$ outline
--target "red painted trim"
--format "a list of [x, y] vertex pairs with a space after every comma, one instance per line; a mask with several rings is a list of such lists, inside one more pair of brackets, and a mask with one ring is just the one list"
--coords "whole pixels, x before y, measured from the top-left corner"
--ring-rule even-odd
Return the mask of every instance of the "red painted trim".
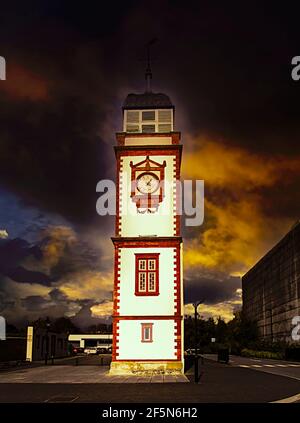
[[164, 248], [177, 247], [182, 241], [182, 237], [152, 237], [154, 238], [146, 237], [111, 237], [112, 241], [115, 246], [119, 248]]
[[119, 249], [116, 245], [115, 248], [115, 255], [114, 274], [114, 278], [113, 299], [113, 311], [114, 315], [118, 315], [119, 313], [119, 295], [120, 295], [119, 291], [120, 277], [120, 253]]
[[177, 155], [175, 161], [174, 165], [175, 167], [173, 176], [174, 190], [173, 194], [174, 208], [173, 212], [174, 220], [174, 235], [178, 236], [179, 235], [180, 235], [181, 230], [180, 226], [181, 218], [181, 208], [180, 206], [182, 195], [180, 187], [177, 185], [176, 181], [180, 181], [180, 163]]
[[[159, 295], [159, 253], [145, 254], [144, 252], [143, 254], [135, 253], [135, 295], [140, 296], [155, 296]], [[146, 291], [140, 291], [139, 286], [139, 273], [146, 273]], [[150, 272], [155, 273], [156, 283], [155, 287], [155, 291], [149, 291], [149, 284], [148, 277]], [[139, 270], [139, 260], [146, 260], [146, 270]], [[153, 259], [155, 262], [155, 270], [148, 269], [148, 260]]]
[[[141, 342], [146, 343], [152, 343], [153, 341], [153, 323], [141, 323]], [[150, 339], [146, 339], [145, 336], [145, 331], [146, 329], [150, 329]]]
[[117, 352], [118, 348], [117, 344], [119, 331], [118, 333], [118, 326], [119, 322], [117, 321], [113, 321], [113, 334], [112, 351], [112, 361], [115, 361], [117, 357], [118, 353]]
[[116, 156], [117, 160], [124, 156], [157, 156], [170, 155], [174, 155], [178, 161], [180, 168], [182, 151], [182, 146], [180, 143], [179, 145], [147, 146], [114, 146]]
[[[174, 314], [181, 315], [181, 273], [180, 246], [178, 245], [174, 250], [174, 262], [175, 266], [174, 271]], [[175, 348], [177, 359], [181, 359], [182, 355], [182, 342], [181, 323], [181, 319], [177, 319], [175, 322]]]
[[[146, 211], [150, 211], [154, 208], [156, 212], [159, 205], [162, 201], [164, 197], [164, 173], [166, 165], [166, 161], [163, 161], [163, 163], [159, 163], [152, 160], [146, 155], [146, 159], [139, 162], [134, 165], [132, 161], [130, 161], [131, 175], [131, 191], [130, 196], [138, 209], [146, 209]], [[144, 173], [148, 173], [153, 175], [159, 182], [159, 194], [147, 194], [139, 192], [137, 185], [137, 181]], [[159, 177], [154, 173], [152, 172], [159, 172]], [[137, 176], [137, 172], [144, 172], [142, 173]]]
[[115, 320], [180, 320], [184, 317], [181, 315], [154, 315], [134, 316], [114, 315], [111, 317]]
[[115, 230], [115, 234], [116, 236], [120, 235], [121, 231], [121, 219], [120, 200], [120, 192], [122, 191], [120, 185], [121, 171], [122, 169], [121, 158], [117, 158], [117, 165], [116, 184], [116, 211]]
[[111, 361], [124, 362], [159, 362], [163, 363], [174, 362], [181, 362], [181, 360], [175, 359], [167, 359], [169, 360], [162, 359], [164, 360], [158, 359], [119, 359], [117, 360], [113, 360]]
[[[120, 252], [119, 247], [115, 246], [114, 269], [114, 277], [113, 300], [113, 314], [118, 316], [119, 312], [120, 294], [119, 290], [120, 286], [119, 287], [120, 281]], [[119, 336], [118, 327], [118, 321], [113, 321], [113, 332], [112, 355], [112, 359], [115, 360], [118, 354], [117, 352], [118, 348], [118, 334]]]

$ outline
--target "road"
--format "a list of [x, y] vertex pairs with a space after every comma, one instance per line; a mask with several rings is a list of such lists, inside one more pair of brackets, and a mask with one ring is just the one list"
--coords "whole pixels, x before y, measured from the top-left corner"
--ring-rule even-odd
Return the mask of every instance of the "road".
[[292, 397], [300, 393], [300, 385], [299, 380], [268, 372], [256, 371], [249, 367], [241, 367], [242, 363], [222, 364], [206, 359], [201, 367], [201, 379], [199, 384], [193, 384], [193, 375], [188, 375], [190, 383], [179, 383], [175, 382], [161, 383], [161, 380], [139, 381], [135, 377], [135, 381], [117, 380], [112, 383], [103, 383], [103, 375], [109, 367], [95, 365], [96, 358], [82, 357], [82, 365], [76, 366], [72, 360], [65, 360], [56, 365], [36, 366], [32, 368], [0, 373], [0, 402], [19, 403], [52, 403], [63, 402], [86, 403], [90, 402], [105, 403], [116, 403], [120, 402], [131, 403], [258, 403], [272, 402]]
[[[242, 357], [238, 356], [230, 356], [229, 364], [234, 367], [237, 367], [246, 369], [250, 369], [263, 372], [286, 377], [294, 379], [300, 381], [300, 363], [280, 360], [263, 359]], [[212, 360], [217, 361], [217, 355], [211, 354], [205, 354], [204, 357]], [[299, 393], [300, 391], [300, 385], [299, 387]]]

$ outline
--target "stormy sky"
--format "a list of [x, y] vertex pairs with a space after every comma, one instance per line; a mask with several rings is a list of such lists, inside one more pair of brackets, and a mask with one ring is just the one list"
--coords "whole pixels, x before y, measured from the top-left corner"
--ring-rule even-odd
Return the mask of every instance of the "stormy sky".
[[95, 208], [97, 198], [96, 185], [101, 178], [115, 178], [115, 163], [113, 151], [115, 132], [121, 130], [121, 106], [128, 92], [144, 92], [145, 43], [153, 38], [158, 38], [153, 47], [153, 91], [168, 93], [176, 107], [176, 129], [182, 131], [183, 148], [182, 177], [188, 179], [205, 179], [205, 221], [202, 227], [183, 227], [186, 313], [190, 312], [192, 300], [205, 299], [200, 315], [229, 317], [241, 303], [241, 275], [284, 235], [300, 215], [300, 184], [299, 109], [300, 82], [291, 79], [291, 58], [300, 54], [298, 15], [291, 5], [284, 8], [274, 4], [214, 2], [127, 1], [103, 5], [103, 2], [75, 4], [53, 0], [36, 2], [10, 2], [0, 8], [0, 53], [7, 61], [7, 80], [0, 82], [0, 312], [11, 322], [20, 324], [42, 316], [77, 316], [78, 323], [87, 324], [98, 318], [104, 320], [110, 316], [113, 278], [113, 252], [110, 239], [114, 229], [114, 217], [98, 217]]

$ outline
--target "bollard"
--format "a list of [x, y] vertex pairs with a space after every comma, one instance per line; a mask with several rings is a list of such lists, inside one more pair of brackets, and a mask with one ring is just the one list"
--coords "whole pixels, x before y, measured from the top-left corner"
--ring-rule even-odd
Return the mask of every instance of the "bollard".
[[76, 357], [75, 361], [75, 365], [78, 366], [78, 357]]
[[104, 359], [105, 358], [101, 357], [101, 366], [105, 365], [104, 364]]
[[52, 356], [51, 359], [51, 365], [54, 365], [54, 356]]

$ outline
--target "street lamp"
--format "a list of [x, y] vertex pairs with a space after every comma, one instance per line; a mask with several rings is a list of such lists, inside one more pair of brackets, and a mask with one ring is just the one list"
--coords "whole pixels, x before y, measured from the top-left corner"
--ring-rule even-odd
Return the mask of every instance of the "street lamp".
[[198, 342], [198, 309], [199, 305], [203, 303], [204, 301], [205, 300], [201, 300], [194, 303], [193, 304], [194, 309], [195, 331], [195, 355], [195, 371], [194, 373], [195, 383], [198, 383], [199, 378], [198, 371], [198, 350], [197, 346]]

